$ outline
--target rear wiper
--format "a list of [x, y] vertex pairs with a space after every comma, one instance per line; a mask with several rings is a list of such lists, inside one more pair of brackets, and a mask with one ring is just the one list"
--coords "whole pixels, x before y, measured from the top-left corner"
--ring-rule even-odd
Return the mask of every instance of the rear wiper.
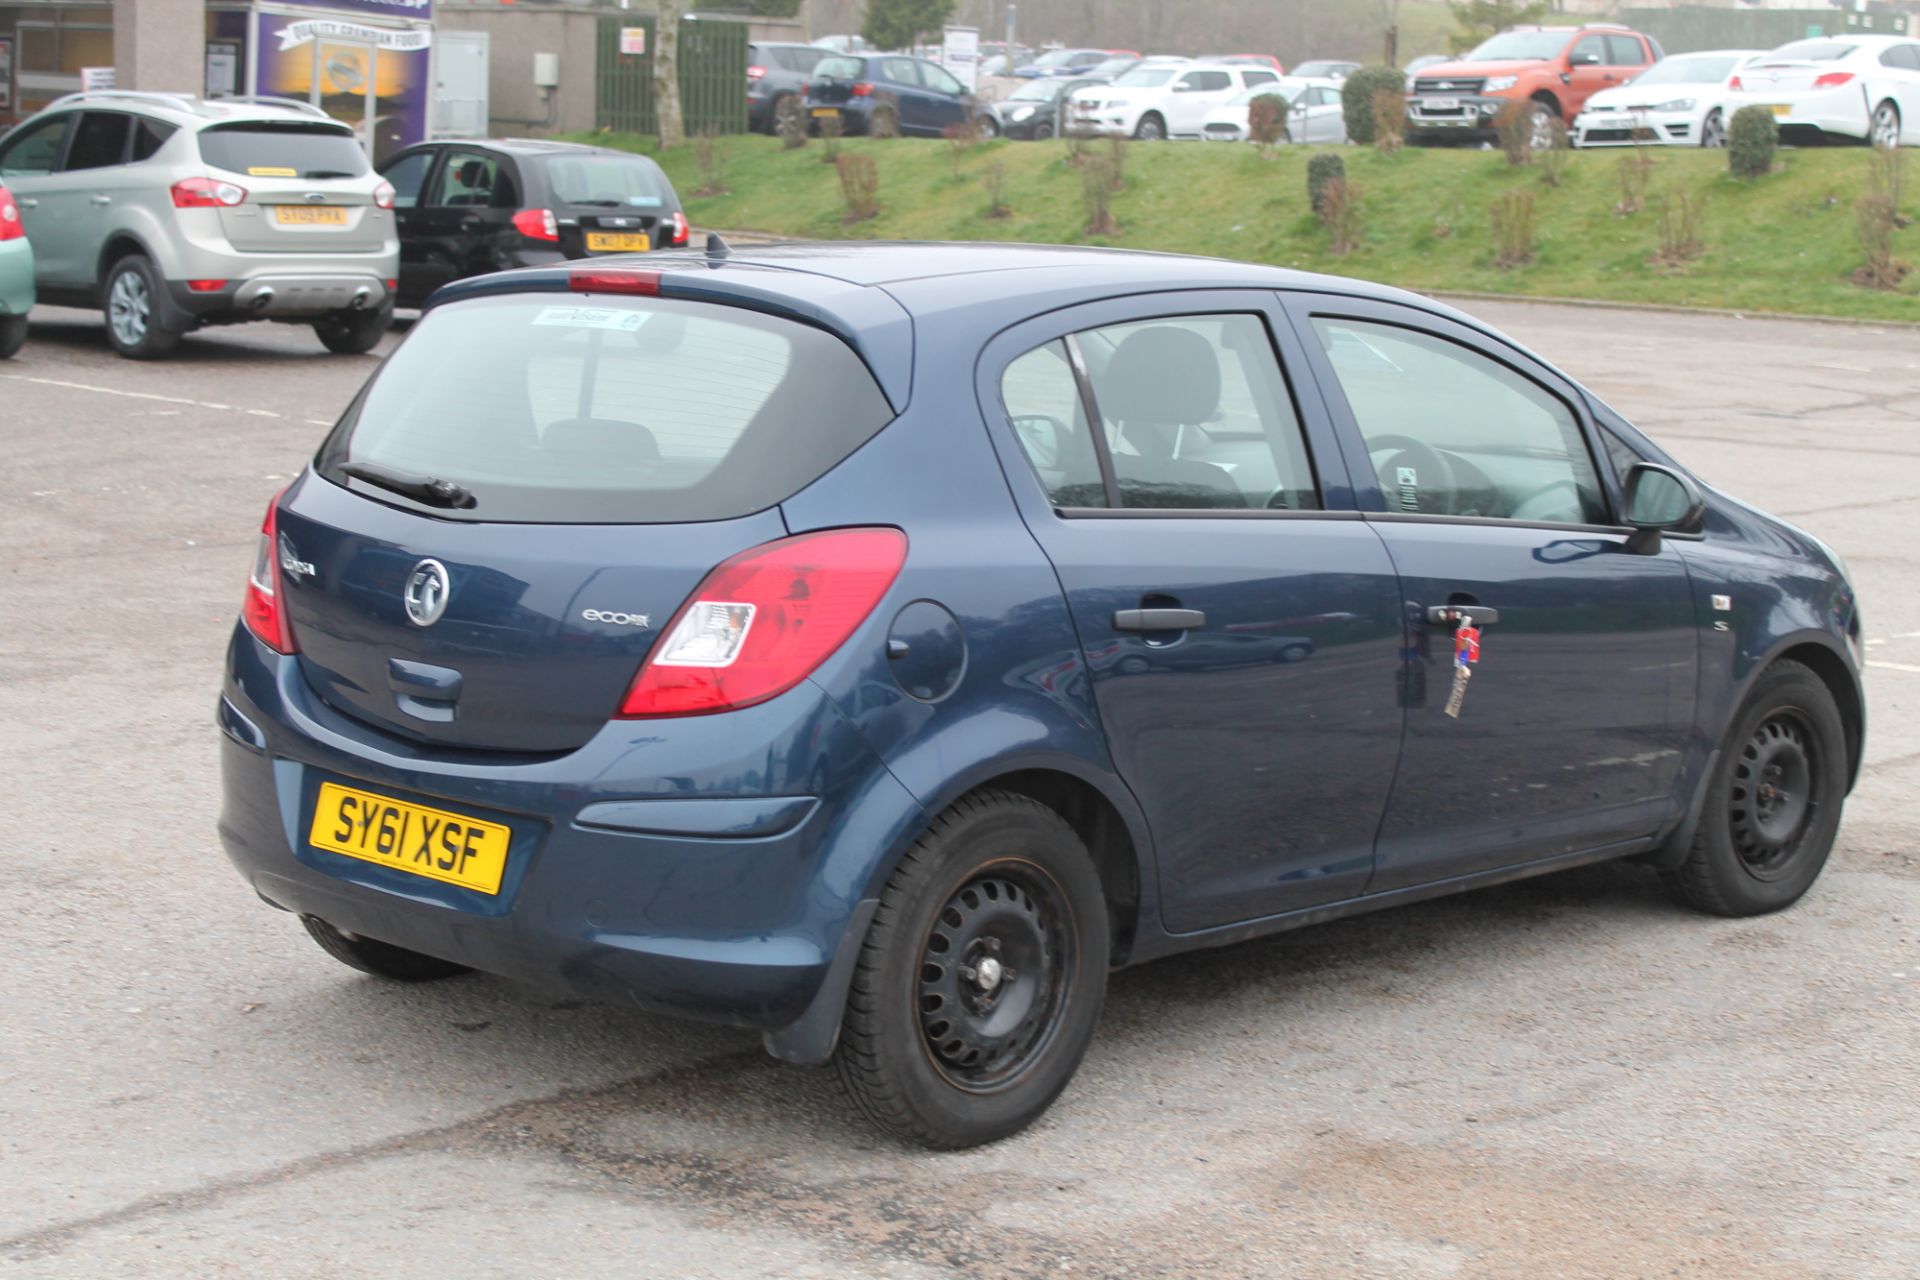
[[615, 207], [622, 207], [625, 202], [620, 200], [610, 199], [581, 199], [577, 200], [565, 201], [565, 203], [580, 206]]
[[348, 171], [317, 170], [306, 173], [305, 178], [312, 179], [351, 178], [359, 175]]
[[470, 509], [477, 503], [469, 490], [456, 482], [408, 473], [365, 462], [347, 462], [340, 467], [343, 473], [395, 493], [411, 497], [429, 504], [456, 509]]

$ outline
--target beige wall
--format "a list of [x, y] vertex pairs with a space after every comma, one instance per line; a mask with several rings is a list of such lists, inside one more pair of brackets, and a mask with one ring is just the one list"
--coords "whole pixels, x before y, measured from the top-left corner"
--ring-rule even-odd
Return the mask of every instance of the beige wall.
[[[483, 8], [442, 0], [435, 5], [435, 27], [444, 30], [476, 30], [489, 32], [489, 132], [494, 136], [541, 136], [595, 128], [596, 12], [578, 9], [501, 8], [490, 3]], [[549, 98], [532, 84], [534, 53], [554, 53], [560, 56], [560, 83]]]
[[200, 93], [204, 89], [205, 0], [113, 0], [114, 52], [117, 88], [148, 91]]

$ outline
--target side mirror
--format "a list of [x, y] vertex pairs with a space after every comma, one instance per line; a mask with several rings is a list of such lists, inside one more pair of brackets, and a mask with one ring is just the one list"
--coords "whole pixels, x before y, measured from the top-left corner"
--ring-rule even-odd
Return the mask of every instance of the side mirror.
[[1598, 66], [1601, 62], [1600, 55], [1593, 53], [1575, 53], [1570, 57], [1570, 66]]
[[1655, 554], [1660, 549], [1662, 532], [1688, 531], [1696, 527], [1704, 513], [1705, 501], [1696, 484], [1688, 477], [1668, 467], [1650, 463], [1637, 463], [1628, 471], [1624, 488], [1624, 522], [1634, 530], [1627, 543], [1627, 549], [1637, 554]]

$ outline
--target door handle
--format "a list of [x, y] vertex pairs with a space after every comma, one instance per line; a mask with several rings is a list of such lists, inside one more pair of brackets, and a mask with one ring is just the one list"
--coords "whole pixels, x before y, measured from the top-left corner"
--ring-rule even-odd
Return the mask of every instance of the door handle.
[[1169, 631], [1184, 631], [1204, 627], [1207, 618], [1202, 610], [1179, 608], [1143, 608], [1116, 611], [1112, 618], [1116, 630], [1140, 632]]
[[1426, 612], [1427, 621], [1433, 625], [1450, 627], [1465, 621], [1479, 627], [1499, 622], [1499, 611], [1491, 606], [1458, 605], [1430, 606]]
[[96, 206], [106, 206], [112, 202], [111, 196], [103, 194], [95, 194], [90, 197], [90, 203]]

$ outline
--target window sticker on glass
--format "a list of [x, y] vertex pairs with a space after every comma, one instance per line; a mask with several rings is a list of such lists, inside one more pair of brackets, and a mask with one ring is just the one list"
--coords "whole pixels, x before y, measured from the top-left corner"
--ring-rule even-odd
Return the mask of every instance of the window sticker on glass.
[[542, 309], [531, 322], [535, 326], [554, 326], [601, 329], [628, 332], [637, 332], [649, 318], [651, 313], [631, 310], [569, 306], [551, 306]]

